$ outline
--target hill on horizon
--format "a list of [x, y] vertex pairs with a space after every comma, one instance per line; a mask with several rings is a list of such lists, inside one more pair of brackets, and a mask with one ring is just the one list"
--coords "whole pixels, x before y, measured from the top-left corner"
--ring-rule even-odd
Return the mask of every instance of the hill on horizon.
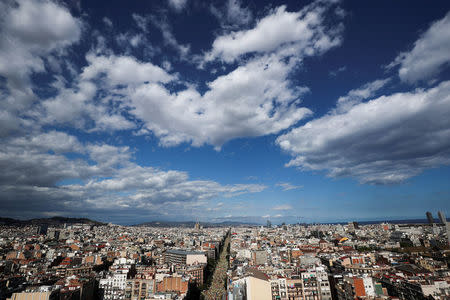
[[55, 225], [72, 224], [79, 223], [83, 224], [100, 225], [104, 225], [104, 223], [86, 218], [73, 218], [67, 217], [55, 216], [48, 218], [36, 218], [25, 220], [21, 220], [10, 218], [4, 217], [6, 218], [0, 217], [0, 224], [5, 225], [14, 225], [18, 226], [33, 225]]

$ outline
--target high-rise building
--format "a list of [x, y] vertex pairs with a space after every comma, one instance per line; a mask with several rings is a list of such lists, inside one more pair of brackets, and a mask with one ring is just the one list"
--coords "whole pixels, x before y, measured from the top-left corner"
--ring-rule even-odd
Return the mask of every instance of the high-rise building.
[[428, 223], [432, 225], [434, 222], [433, 218], [432, 213], [428, 211], [427, 213], [426, 211], [426, 215], [428, 222]]
[[442, 211], [438, 211], [438, 216], [441, 223], [445, 225], [446, 223], [446, 219], [445, 215]]
[[446, 222], [445, 224], [446, 226], [446, 230], [448, 243], [450, 246], [450, 222]]
[[48, 228], [47, 233], [47, 237], [50, 239], [59, 239], [60, 234], [60, 230], [59, 230], [55, 228]]
[[356, 229], [359, 229], [359, 224], [356, 222], [348, 222], [348, 226], [347, 227], [348, 231], [354, 233]]
[[44, 224], [39, 226], [38, 225], [37, 234], [41, 235], [45, 235], [47, 234], [48, 226], [49, 225]]

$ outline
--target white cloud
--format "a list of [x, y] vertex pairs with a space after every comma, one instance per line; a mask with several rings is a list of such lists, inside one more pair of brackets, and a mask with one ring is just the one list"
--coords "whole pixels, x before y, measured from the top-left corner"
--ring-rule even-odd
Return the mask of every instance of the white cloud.
[[35, 1], [27, 0], [20, 0], [16, 2], [10, 1], [0, 3], [0, 33], [1, 37], [0, 42], [0, 75], [7, 79], [6, 88], [8, 95], [4, 95], [2, 109], [15, 110], [25, 110], [36, 99], [30, 87], [29, 77], [33, 72], [45, 72], [45, 64], [43, 58], [51, 54], [62, 55], [66, 47], [78, 41], [81, 35], [81, 22], [72, 16], [66, 8], [50, 1], [40, 0]]
[[243, 7], [240, 0], [228, 0], [223, 7], [218, 8], [213, 5], [210, 6], [211, 13], [218, 19], [222, 27], [227, 28], [236, 28], [240, 26], [250, 24], [253, 19], [253, 15], [251, 11], [248, 7]]
[[303, 188], [303, 186], [299, 185], [299, 186], [291, 184], [292, 183], [284, 182], [280, 182], [282, 183], [277, 183], [276, 186], [282, 187], [283, 191], [287, 191], [290, 190]]
[[116, 38], [117, 43], [123, 48], [127, 49], [127, 46], [131, 46], [131, 47], [135, 48], [142, 44], [145, 40], [145, 38], [140, 34], [134, 34], [134, 35], [128, 32], [126, 33], [122, 33], [117, 35]]
[[291, 126], [303, 118], [311, 114], [309, 109], [298, 107], [299, 97], [305, 90], [300, 89], [296, 90], [291, 89], [287, 80], [291, 66], [275, 57], [265, 57], [248, 62], [226, 75], [220, 76], [208, 84], [209, 90], [202, 95], [196, 90], [191, 87], [176, 93], [171, 93], [164, 87], [160, 85], [141, 85], [127, 95], [131, 101], [128, 105], [133, 108], [130, 112], [145, 122], [145, 127], [161, 139], [161, 144], [167, 146], [176, 145], [183, 142], [190, 142], [195, 146], [210, 144], [220, 148], [225, 142], [234, 138], [259, 136], [278, 132]]
[[0, 137], [4, 137], [9, 135], [21, 129], [21, 124], [23, 120], [22, 120], [13, 114], [5, 110], [1, 111], [0, 112]]
[[[150, 63], [143, 63], [136, 60], [135, 58], [127, 56], [98, 56], [90, 52], [86, 57], [89, 64], [83, 70], [74, 86], [70, 88], [60, 87], [58, 93], [55, 97], [47, 99], [41, 103], [42, 111], [41, 122], [48, 124], [70, 124], [78, 128], [89, 130], [120, 130], [131, 129], [136, 126], [134, 122], [125, 118], [122, 114], [125, 110], [120, 108], [115, 110], [111, 108], [110, 100], [117, 97], [119, 90], [114, 97], [110, 93], [114, 89], [116, 85], [135, 85], [142, 84], [146, 82], [157, 83], [157, 82], [166, 83], [176, 78], [169, 74], [163, 69]], [[101, 89], [108, 97], [100, 100], [96, 98]], [[103, 82], [99, 82], [99, 78], [103, 78]]]
[[135, 13], [134, 14], [133, 12], [132, 17], [136, 24], [138, 28], [140, 28], [143, 32], [148, 33], [148, 27], [149, 19], [145, 17]]
[[377, 80], [367, 83], [360, 87], [356, 89], [350, 90], [347, 95], [339, 97], [337, 103], [337, 111], [346, 111], [352, 106], [359, 103], [363, 100], [374, 96], [377, 91], [386, 86], [390, 81], [389, 77], [388, 79], [381, 79]]
[[162, 145], [171, 146], [186, 142], [196, 146], [207, 144], [213, 145], [218, 149], [226, 142], [234, 138], [259, 136], [280, 132], [313, 113], [308, 109], [300, 106], [300, 97], [310, 89], [303, 87], [292, 87], [288, 78], [296, 62], [291, 60], [285, 60], [276, 55], [261, 56], [251, 60], [225, 75], [220, 76], [207, 84], [208, 88], [202, 95], [193, 85], [185, 84], [185, 88], [175, 92], [170, 91], [166, 84], [170, 82], [176, 82], [177, 76], [169, 73], [160, 67], [148, 62], [141, 62], [130, 56], [106, 56], [89, 53], [86, 57], [88, 64], [83, 70], [73, 88], [59, 87], [59, 95], [42, 102], [43, 113], [42, 122], [46, 124], [55, 123], [71, 124], [78, 128], [90, 130], [120, 130], [134, 128], [136, 120], [125, 118], [125, 114], [143, 122], [144, 126], [138, 132], [143, 135], [150, 131], [159, 138]]
[[111, 167], [126, 166], [130, 165], [131, 154], [128, 146], [118, 147], [106, 144], [91, 144], [86, 146], [86, 150], [89, 154], [90, 158], [94, 161], [100, 166], [105, 167]]
[[179, 43], [173, 33], [172, 28], [168, 21], [167, 16], [163, 15], [159, 17], [154, 16], [150, 16], [148, 19], [154, 26], [160, 30], [163, 38], [165, 45], [169, 46], [176, 50], [180, 55], [180, 59], [186, 60], [188, 55], [190, 52], [190, 44], [183, 44]]
[[91, 53], [86, 56], [89, 65], [84, 68], [80, 78], [83, 80], [90, 80], [102, 74], [107, 75], [108, 83], [112, 85], [123, 84], [134, 84], [148, 82], [157, 82], [166, 83], [176, 78], [169, 74], [163, 69], [149, 62], [140, 62], [132, 56], [97, 56]]
[[296, 55], [301, 57], [315, 55], [322, 53], [340, 44], [341, 40], [340, 36], [341, 26], [337, 26], [332, 30], [324, 25], [324, 21], [325, 15], [328, 10], [328, 6], [323, 3], [314, 3], [297, 12], [288, 12], [285, 6], [281, 6], [274, 10], [267, 16], [258, 21], [254, 28], [247, 30], [237, 31], [217, 37], [213, 43], [212, 49], [206, 56], [207, 61], [216, 59], [220, 59], [226, 62], [231, 62], [243, 55], [249, 53], [263, 53], [272, 52], [277, 50], [284, 55]]
[[140, 134], [150, 131], [159, 138], [162, 145], [171, 146], [186, 142], [196, 146], [207, 144], [213, 145], [218, 149], [226, 142], [234, 138], [259, 136], [278, 132], [291, 126], [303, 118], [310, 115], [312, 111], [299, 106], [301, 94], [308, 92], [308, 88], [291, 88], [288, 78], [294, 62], [281, 60], [276, 55], [260, 57], [249, 61], [228, 74], [218, 77], [208, 84], [208, 90], [202, 95], [192, 86], [188, 85], [177, 93], [171, 92], [164, 84], [174, 81], [177, 77], [150, 63], [145, 63], [128, 56], [101, 56], [90, 53], [86, 56], [89, 65], [84, 67], [74, 87], [68, 88], [60, 86], [58, 95], [42, 102], [42, 115], [40, 119], [43, 124], [70, 124], [78, 128], [89, 130], [119, 130], [135, 128], [135, 121], [124, 117], [131, 115], [143, 122], [144, 127], [140, 130]]
[[179, 12], [185, 8], [187, 4], [188, 0], [168, 0], [168, 2], [169, 6], [175, 10], [175, 11]]
[[113, 23], [112, 23], [111, 19], [107, 18], [109, 17], [104, 17], [102, 20], [107, 27], [111, 28], [113, 27]]
[[[284, 25], [293, 21], [299, 29], [305, 27], [305, 32], [296, 32], [307, 36], [294, 38], [295, 51], [292, 51], [292, 43], [279, 42], [275, 53], [256, 55], [227, 74], [218, 77], [208, 83], [205, 91], [179, 79], [180, 75], [171, 73], [149, 62], [142, 62], [131, 56], [107, 54], [113, 52], [104, 45], [97, 52], [91, 51], [85, 56], [88, 64], [71, 84], [61, 83], [57, 85], [58, 94], [43, 101], [33, 115], [41, 125], [62, 124], [89, 131], [107, 131], [132, 129], [138, 127], [136, 134], [153, 134], [160, 139], [160, 145], [171, 146], [185, 142], [197, 146], [208, 144], [218, 149], [229, 140], [244, 137], [254, 137], [277, 133], [292, 126], [302, 119], [313, 114], [310, 110], [300, 106], [302, 95], [310, 90], [305, 87], [294, 87], [288, 78], [302, 58], [298, 53], [299, 48], [308, 55], [316, 54], [329, 48], [333, 41], [339, 40], [338, 34], [327, 35], [328, 31], [322, 24], [326, 7], [314, 4], [296, 13], [288, 13], [283, 6], [259, 22], [254, 29], [260, 34], [273, 22], [279, 17]], [[145, 31], [149, 22], [160, 27], [167, 43], [176, 47], [180, 46], [173, 36], [169, 25], [154, 18], [133, 15], [138, 27]], [[172, 90], [172, 83], [178, 83], [177, 91]], [[186, 55], [188, 51], [180, 50], [181, 55]], [[228, 5], [238, 5], [237, 1]], [[171, 66], [164, 64], [169, 71]]]
[[27, 76], [32, 72], [39, 72], [44, 71], [44, 64], [41, 57], [53, 51], [61, 49], [75, 42], [80, 38], [81, 30], [81, 23], [77, 19], [73, 18], [66, 8], [49, 1], [37, 1], [21, 0], [16, 7], [10, 7], [6, 4], [1, 5], [3, 19], [1, 20], [2, 28], [1, 30], [2, 38], [0, 42], [0, 73], [13, 81], [27, 80]]
[[339, 67], [338, 69], [330, 71], [329, 74], [330, 77], [335, 77], [340, 73], [344, 72], [348, 69], [347, 68], [346, 66], [341, 66], [343, 67]]
[[408, 52], [401, 53], [389, 67], [400, 65], [399, 71], [399, 75], [402, 81], [413, 83], [422, 80], [431, 79], [439, 73], [443, 68], [449, 64], [450, 60], [450, 11], [444, 18], [433, 23], [427, 31], [416, 41], [412, 50]]
[[272, 208], [274, 210], [292, 210], [293, 208], [292, 206], [288, 204], [283, 204], [285, 205], [279, 205]]
[[121, 130], [134, 128], [135, 124], [127, 119], [118, 112], [112, 111], [108, 108], [106, 103], [96, 102], [96, 97], [98, 90], [96, 85], [89, 81], [84, 80], [79, 82], [77, 86], [73, 88], [61, 88], [58, 92], [57, 96], [45, 100], [40, 103], [39, 118], [39, 122], [43, 124], [68, 124], [77, 128], [91, 131], [102, 130]]
[[82, 152], [83, 147], [79, 141], [75, 137], [59, 131], [50, 131], [48, 132], [39, 134], [26, 137], [24, 136], [15, 138], [10, 141], [10, 146], [20, 147], [23, 149], [34, 150], [38, 150], [43, 152], [50, 151], [50, 150], [58, 154], [72, 152]]
[[295, 158], [289, 162], [286, 166], [295, 166], [305, 170], [327, 170], [329, 175], [333, 177], [353, 177], [364, 183], [385, 184], [401, 182], [420, 173], [426, 169], [450, 164], [450, 103], [450, 81], [440, 83], [437, 87], [424, 90], [420, 89], [407, 93], [398, 93], [381, 97], [349, 107], [348, 110], [338, 112], [334, 111], [320, 118], [313, 120], [278, 137], [277, 142], [281, 148], [292, 154]]

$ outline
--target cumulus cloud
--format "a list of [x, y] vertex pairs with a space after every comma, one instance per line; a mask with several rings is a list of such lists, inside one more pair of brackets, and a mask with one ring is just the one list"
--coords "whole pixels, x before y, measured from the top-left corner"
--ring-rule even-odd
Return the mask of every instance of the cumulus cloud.
[[147, 82], [157, 82], [166, 83], [176, 78], [172, 75], [169, 75], [165, 70], [149, 62], [139, 62], [136, 58], [129, 56], [117, 56], [113, 55], [109, 56], [99, 56], [89, 53], [86, 57], [88, 62], [88, 66], [84, 68], [80, 78], [83, 80], [90, 80], [102, 74], [106, 76], [109, 83], [113, 85], [122, 84], [135, 84]]
[[79, 40], [81, 33], [81, 22], [72, 16], [66, 8], [50, 1], [40, 0], [41, 1], [19, 0], [16, 5], [11, 5], [15, 2], [3, 2], [0, 6], [2, 12], [0, 22], [1, 26], [0, 33], [2, 36], [0, 43], [0, 74], [8, 79], [8, 84], [12, 87], [19, 87], [28, 83], [28, 77], [33, 72], [41, 72], [45, 70], [43, 56], [47, 55], [55, 51], [59, 51]]
[[[140, 166], [132, 161], [132, 153], [128, 147], [121, 147], [105, 144], [83, 144], [75, 137], [59, 131], [51, 131], [46, 133], [36, 133], [20, 137], [11, 137], [4, 140], [4, 146], [0, 150], [0, 166], [3, 171], [0, 175], [0, 197], [2, 201], [2, 208], [7, 212], [28, 207], [35, 214], [48, 212], [49, 209], [67, 213], [92, 212], [97, 210], [134, 213], [141, 209], [163, 211], [170, 205], [175, 203], [179, 207], [193, 207], [200, 202], [209, 201], [220, 196], [232, 197], [245, 193], [253, 193], [263, 191], [266, 186], [255, 184], [238, 184], [222, 185], [218, 182], [207, 180], [191, 180], [186, 172], [171, 170], [162, 170], [157, 168]], [[67, 158], [71, 152], [76, 158]]]
[[402, 81], [413, 83], [418, 81], [431, 79], [439, 73], [443, 68], [449, 64], [450, 60], [450, 11], [444, 18], [433, 23], [423, 35], [414, 43], [414, 47], [408, 52], [401, 53], [389, 67], [399, 65], [399, 75]]
[[450, 81], [440, 83], [435, 87], [427, 89], [418, 89], [412, 92], [398, 93], [379, 97], [370, 101], [357, 104], [338, 112], [334, 111], [320, 118], [315, 119], [282, 135], [277, 138], [277, 144], [283, 149], [290, 153], [295, 157], [286, 165], [298, 167], [303, 170], [327, 170], [330, 177], [354, 177], [363, 183], [380, 184], [387, 184], [398, 183], [418, 174], [426, 169], [450, 164], [450, 120], [448, 116], [450, 112]]
[[208, 84], [209, 89], [202, 96], [198, 91], [191, 87], [174, 94], [161, 85], [142, 85], [128, 94], [130, 101], [129, 106], [133, 108], [130, 112], [145, 122], [145, 127], [159, 137], [162, 145], [168, 146], [175, 145], [185, 142], [190, 142], [195, 146], [210, 144], [219, 149], [225, 142], [234, 138], [259, 136], [278, 132], [291, 126], [303, 118], [311, 114], [310, 109], [298, 107], [300, 101], [299, 97], [306, 89], [293, 89], [289, 87], [288, 77], [291, 67], [288, 63], [279, 60], [275, 57], [263, 57], [249, 62], [226, 75], [220, 76]]
[[[75, 136], [56, 130], [60, 126], [85, 132], [126, 130], [155, 135], [163, 146], [171, 146], [186, 142], [196, 146], [208, 144], [218, 149], [230, 139], [276, 134], [291, 127], [313, 112], [301, 106], [301, 97], [310, 89], [291, 84], [290, 75], [305, 56], [318, 55], [340, 43], [340, 25], [334, 26], [335, 30], [324, 25], [326, 9], [315, 3], [299, 12], [288, 12], [284, 6], [273, 10], [252, 29], [239, 31], [218, 37], [216, 41], [225, 40], [233, 33], [242, 45], [215, 42], [211, 54], [213, 58], [231, 62], [246, 56], [239, 66], [230, 67], [230, 72], [211, 79], [202, 88], [183, 81], [170, 64], [162, 62], [163, 68], [151, 62], [135, 58], [128, 53], [116, 56], [103, 35], [97, 31], [92, 34], [97, 43], [85, 57], [87, 64], [84, 68], [71, 64], [67, 58], [69, 47], [79, 41], [84, 27], [81, 21], [71, 15], [67, 8], [55, 2], [44, 0], [19, 0], [16, 5], [1, 2], [0, 32], [3, 38], [0, 42], [0, 83], [6, 87], [0, 89], [0, 133], [2, 140], [0, 151], [0, 195], [3, 207], [10, 211], [31, 201], [30, 210], [49, 214], [48, 207], [58, 212], [73, 211], [134, 212], [136, 208], [160, 212], [173, 202], [181, 209], [192, 208], [218, 197], [226, 198], [264, 190], [266, 186], [255, 184], [234, 184], [224, 185], [214, 181], [190, 179], [186, 172], [139, 165], [133, 161], [133, 151], [125, 146], [121, 147], [99, 143], [82, 143]], [[190, 54], [190, 45], [177, 42], [168, 20], [134, 14], [136, 28], [116, 36], [110, 41], [134, 47], [146, 44], [144, 37], [151, 23], [161, 30], [164, 43], [177, 51], [183, 60]], [[252, 22], [252, 13], [238, 1], [229, 1], [226, 5], [226, 22], [247, 25]], [[33, 91], [33, 73], [52, 71], [46, 80], [55, 80], [35, 95]], [[277, 36], [282, 26], [294, 25], [293, 37]], [[111, 32], [113, 25], [111, 20], [103, 18], [104, 27]], [[243, 37], [254, 39], [255, 47], [245, 43]], [[187, 1], [171, 1], [180, 7], [185, 7]], [[261, 36], [267, 36], [268, 44], [261, 40]]]
[[[160, 139], [160, 145], [171, 146], [185, 142], [197, 146], [208, 144], [220, 149], [223, 144], [231, 139], [243, 137], [253, 137], [276, 133], [291, 126], [313, 113], [308, 109], [300, 106], [302, 95], [310, 90], [305, 87], [292, 87], [288, 79], [295, 62], [282, 60], [275, 55], [258, 57], [235, 69], [229, 73], [218, 77], [207, 84], [208, 89], [202, 94], [193, 86], [179, 80], [177, 75], [171, 74], [162, 68], [149, 62], [141, 62], [130, 56], [98, 55], [91, 52], [86, 56], [88, 64], [79, 75], [72, 87], [59, 86], [57, 95], [41, 102], [39, 119], [42, 124], [66, 124], [89, 131], [108, 130], [123, 130], [136, 128], [137, 120], [142, 124], [139, 134], [153, 134]], [[177, 92], [172, 92], [167, 84], [174, 82], [185, 85]]]
[[[73, 87], [60, 87], [57, 96], [45, 100], [40, 105], [43, 111], [42, 122], [53, 124], [57, 123], [62, 124], [69, 124], [79, 128], [91, 130], [121, 130], [135, 128], [135, 123], [125, 118], [122, 114], [123, 110], [117, 109], [111, 109], [109, 98], [98, 101], [98, 92], [106, 89], [106, 94], [109, 94], [109, 88], [116, 85], [135, 85], [147, 82], [155, 82], [166, 83], [176, 78], [161, 68], [150, 63], [143, 63], [136, 60], [135, 58], [127, 56], [98, 56], [90, 52], [86, 57], [89, 64], [83, 70]], [[102, 76], [105, 84], [98, 85], [95, 80]]]
[[[116, 56], [107, 51], [89, 52], [86, 56], [87, 65], [71, 85], [60, 84], [56, 95], [45, 100], [39, 105], [38, 118], [41, 124], [63, 124], [90, 131], [107, 130], [127, 130], [139, 127], [136, 134], [152, 134], [160, 139], [160, 145], [171, 146], [186, 142], [196, 146], [208, 144], [220, 149], [223, 144], [232, 139], [244, 137], [254, 137], [277, 133], [292, 126], [313, 113], [308, 109], [301, 106], [301, 96], [310, 89], [291, 85], [289, 76], [297, 66], [302, 56], [318, 54], [337, 44], [340, 39], [336, 31], [330, 32], [323, 24], [328, 6], [315, 3], [298, 12], [290, 13], [283, 7], [276, 9], [267, 17], [262, 19], [254, 28], [255, 35], [264, 35], [272, 23], [277, 31], [291, 23], [296, 29], [294, 40], [276, 40], [271, 42], [277, 50], [276, 52], [256, 55], [224, 75], [219, 76], [206, 84], [206, 89], [196, 87], [181, 80], [179, 74], [172, 74], [164, 69], [149, 62], [140, 61], [129, 55]], [[144, 32], [149, 21], [160, 27], [169, 42], [173, 38], [166, 22], [160, 22], [152, 17], [133, 15], [137, 24]], [[178, 86], [176, 92], [171, 88], [175, 82]], [[232, 6], [240, 3], [230, 2]], [[243, 35], [251, 34], [247, 30]]]
[[231, 63], [243, 55], [251, 53], [265, 53], [277, 51], [284, 56], [291, 55], [304, 56], [308, 56], [320, 54], [341, 43], [340, 33], [342, 28], [339, 24], [332, 29], [325, 26], [324, 20], [329, 7], [326, 3], [320, 2], [316, 2], [307, 6], [298, 12], [288, 12], [285, 6], [281, 6], [275, 9], [265, 17], [258, 21], [254, 28], [246, 30], [236, 31], [218, 37], [213, 41], [212, 49], [205, 57], [207, 61], [218, 59]]
[[32, 74], [46, 71], [46, 64], [54, 71], [60, 71], [61, 58], [67, 47], [75, 43], [80, 39], [82, 26], [82, 22], [73, 17], [66, 8], [51, 1], [40, 0], [36, 1], [24, 0], [18, 1], [4, 1], [0, 3], [0, 37], [0, 74], [5, 80], [0, 81], [0, 122], [1, 126], [0, 135], [4, 136], [24, 130], [27, 125], [27, 120], [22, 119], [21, 114], [27, 111], [37, 99], [29, 79]]

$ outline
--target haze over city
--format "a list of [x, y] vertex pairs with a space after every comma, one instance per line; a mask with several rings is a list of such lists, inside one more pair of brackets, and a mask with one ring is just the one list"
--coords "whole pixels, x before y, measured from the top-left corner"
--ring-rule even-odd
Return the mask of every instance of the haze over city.
[[263, 224], [336, 222], [425, 218], [425, 211], [450, 213], [450, 1], [238, 1], [170, 0], [166, 1], [85, 1], [7, 0], [0, 3], [0, 217], [23, 219], [59, 216], [80, 217], [118, 224], [137, 224], [150, 221], [186, 221], [215, 222], [234, 221]]

